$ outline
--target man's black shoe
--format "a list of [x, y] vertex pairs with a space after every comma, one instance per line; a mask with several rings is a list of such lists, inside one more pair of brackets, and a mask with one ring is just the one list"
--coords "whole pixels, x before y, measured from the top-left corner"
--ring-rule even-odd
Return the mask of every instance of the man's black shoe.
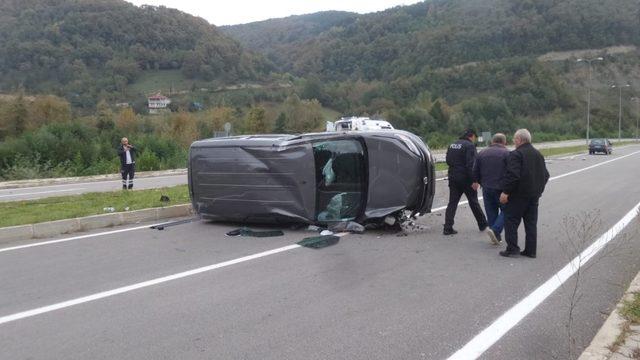
[[516, 258], [520, 256], [520, 253], [518, 252], [512, 252], [508, 251], [504, 250], [506, 251], [501, 251], [500, 250], [499, 255], [506, 257], [509, 257]]
[[443, 231], [443, 235], [453, 235], [459, 233], [456, 230], [452, 229], [444, 229]]
[[501, 234], [499, 233], [495, 233], [494, 231], [494, 235], [495, 234], [498, 241], [498, 243], [502, 243], [502, 241]]
[[525, 256], [531, 258], [536, 258], [536, 254], [531, 254], [525, 251], [523, 251], [519, 253], [521, 254], [519, 255]]
[[488, 227], [488, 226], [486, 223], [485, 225], [479, 226], [479, 231], [484, 232]]

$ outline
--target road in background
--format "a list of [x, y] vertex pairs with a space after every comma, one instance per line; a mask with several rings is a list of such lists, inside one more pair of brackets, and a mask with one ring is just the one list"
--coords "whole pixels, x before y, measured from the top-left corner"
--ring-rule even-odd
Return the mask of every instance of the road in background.
[[[547, 165], [553, 177], [602, 163], [606, 164], [551, 181], [541, 202], [538, 259], [502, 258], [478, 229], [467, 206], [460, 206], [455, 227], [460, 234], [449, 237], [442, 236], [443, 211], [425, 215], [419, 221], [425, 228], [403, 237], [380, 230], [344, 237], [337, 245], [319, 250], [296, 248], [173, 280], [6, 323], [0, 323], [2, 358], [63, 359], [111, 358], [250, 359], [443, 359], [454, 353], [520, 300], [554, 275], [592, 241], [605, 232], [639, 202], [640, 147], [627, 147], [610, 156], [591, 156], [555, 161]], [[285, 229], [285, 236], [272, 238], [228, 237], [223, 234], [236, 226], [198, 222], [170, 227], [163, 231], [146, 229], [0, 253], [0, 318], [29, 310], [287, 246], [314, 233]], [[574, 357], [588, 344], [630, 281], [640, 270], [640, 225], [636, 220], [580, 273], [572, 320], [568, 322], [576, 275], [481, 356], [487, 359], [565, 359]], [[579, 226], [571, 226], [571, 220], [587, 221], [592, 230], [584, 237]], [[439, 186], [434, 207], [445, 205], [446, 187]]]
[[[75, 195], [93, 192], [102, 192], [117, 191], [121, 190], [122, 184], [122, 180], [110, 180], [104, 181], [65, 184], [9, 189], [0, 189], [0, 202], [28, 200], [57, 196]], [[154, 177], [134, 178], [134, 186], [136, 190], [169, 187], [178, 185], [187, 184], [187, 174], [182, 174], [178, 175], [169, 175]]]

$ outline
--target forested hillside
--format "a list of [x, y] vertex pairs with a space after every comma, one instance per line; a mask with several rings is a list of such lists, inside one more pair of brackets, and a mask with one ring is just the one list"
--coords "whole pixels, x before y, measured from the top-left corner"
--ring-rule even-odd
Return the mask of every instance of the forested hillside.
[[266, 62], [244, 52], [240, 45], [204, 20], [173, 9], [147, 6], [139, 7], [120, 0], [4, 0], [0, 2], [0, 92], [10, 92], [20, 88], [32, 93], [54, 93], [67, 98], [76, 106], [94, 108], [99, 98], [112, 94], [126, 94], [126, 90], [144, 71], [159, 70], [179, 70], [185, 78], [231, 83], [239, 80], [260, 78], [266, 71]]
[[[414, 5], [394, 8], [381, 12], [356, 16], [345, 14], [308, 15], [235, 26], [223, 29], [248, 47], [269, 55], [282, 71], [288, 71], [300, 76], [315, 74], [324, 79], [342, 80], [346, 79], [389, 80], [418, 73], [426, 67], [434, 68], [520, 56], [531, 56], [553, 51], [593, 48], [624, 44], [640, 45], [640, 7], [636, 0], [428, 0]], [[324, 31], [314, 37], [307, 36], [309, 28]]]

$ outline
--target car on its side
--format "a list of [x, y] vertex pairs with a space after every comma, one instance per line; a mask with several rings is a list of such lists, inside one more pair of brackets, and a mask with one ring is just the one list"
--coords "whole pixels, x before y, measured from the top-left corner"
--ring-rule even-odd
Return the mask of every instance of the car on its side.
[[427, 145], [416, 135], [400, 130], [333, 133], [328, 132], [297, 135], [251, 135], [209, 139], [194, 142], [190, 147], [188, 171], [190, 197], [195, 211], [205, 219], [217, 221], [234, 221], [254, 223], [288, 223], [329, 224], [334, 222], [355, 221], [363, 224], [383, 221], [389, 215], [398, 216], [407, 210], [416, 215], [430, 212], [435, 191], [435, 172], [434, 159]]
[[590, 140], [588, 148], [590, 155], [601, 152], [607, 155], [609, 155], [612, 153], [613, 149], [612, 143], [608, 139], [604, 138], [596, 138]]

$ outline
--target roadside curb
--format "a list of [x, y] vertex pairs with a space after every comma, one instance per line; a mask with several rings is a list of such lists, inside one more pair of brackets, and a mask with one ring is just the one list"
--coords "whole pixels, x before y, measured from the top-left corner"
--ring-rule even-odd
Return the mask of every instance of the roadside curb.
[[[53, 178], [37, 179], [0, 182], [0, 189], [9, 189], [50, 185], [61, 185], [68, 184], [114, 180], [120, 180], [122, 176], [118, 173], [109, 174], [79, 177]], [[165, 176], [182, 175], [187, 174], [187, 168], [183, 169], [177, 169], [158, 171], [152, 171], [136, 172], [136, 178], [143, 178]]]
[[[624, 301], [631, 300], [634, 293], [640, 292], [640, 272], [632, 282], [620, 301], [614, 310], [607, 319], [590, 344], [577, 360], [611, 360], [620, 358], [623, 359], [631, 358], [621, 354], [620, 350], [616, 352], [610, 351], [610, 346], [616, 342], [618, 338], [623, 332], [622, 328], [627, 321], [620, 314], [620, 310], [623, 306]], [[623, 342], [620, 348], [626, 348]]]
[[84, 217], [31, 224], [0, 228], [0, 244], [24, 240], [51, 237], [59, 235], [102, 228], [122, 225], [133, 224], [141, 222], [188, 216], [193, 214], [191, 203], [166, 207], [152, 208], [125, 212], [109, 213]]

